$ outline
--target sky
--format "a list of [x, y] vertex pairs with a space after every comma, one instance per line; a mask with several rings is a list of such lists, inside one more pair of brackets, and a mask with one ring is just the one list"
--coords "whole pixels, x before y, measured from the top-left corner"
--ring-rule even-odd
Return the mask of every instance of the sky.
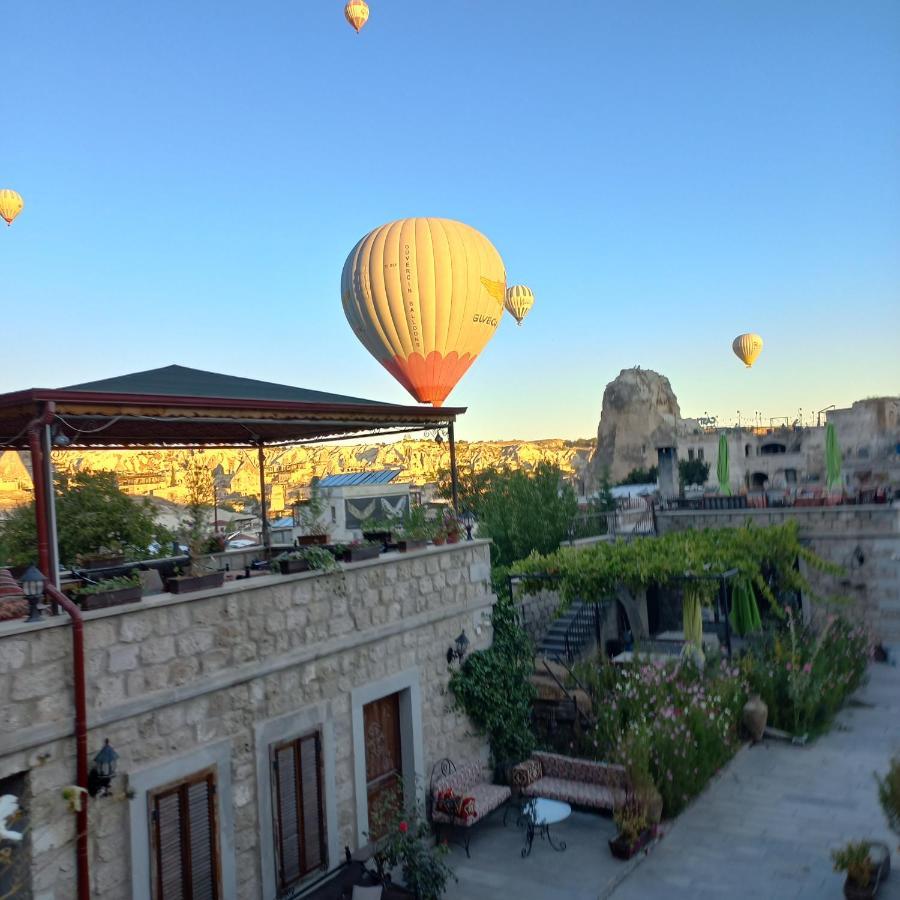
[[[756, 0], [749, 4], [718, 0], [558, 0], [370, 0], [370, 23], [357, 36], [344, 20], [341, 0], [90, 2], [7, 0], [0, 15], [5, 41], [0, 90], [0, 185], [22, 193], [27, 206], [12, 228], [0, 230], [0, 312], [5, 336], [0, 391], [78, 383], [173, 363], [394, 402], [413, 402], [355, 339], [343, 315], [338, 286], [344, 259], [360, 237], [382, 223], [414, 214], [457, 218], [486, 233], [504, 258], [510, 282], [531, 285], [537, 304], [520, 329], [509, 316], [446, 402], [470, 408], [456, 429], [461, 439], [585, 437], [595, 434], [605, 385], [623, 368], [639, 364], [669, 377], [684, 415], [718, 415], [720, 422], [786, 416], [900, 391], [900, 8], [896, 0]], [[731, 340], [742, 331], [759, 331], [766, 344], [757, 366], [747, 371], [731, 353]]]

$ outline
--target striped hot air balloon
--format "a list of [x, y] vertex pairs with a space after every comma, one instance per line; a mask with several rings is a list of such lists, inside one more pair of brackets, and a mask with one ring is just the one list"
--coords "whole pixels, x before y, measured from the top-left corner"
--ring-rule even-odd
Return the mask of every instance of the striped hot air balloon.
[[24, 202], [22, 198], [16, 191], [9, 189], [0, 189], [0, 216], [6, 221], [8, 226], [12, 224], [13, 220], [17, 217], [24, 207]]
[[350, 253], [342, 270], [341, 293], [344, 311], [353, 331], [366, 348], [418, 401], [440, 405], [497, 330], [507, 290], [503, 260], [488, 238], [466, 224], [441, 218], [408, 218], [383, 225], [362, 238]]
[[505, 308], [513, 315], [517, 322], [517, 325], [521, 326], [522, 322], [534, 304], [534, 295], [530, 288], [524, 285], [513, 285], [508, 288], [505, 299]]
[[732, 345], [733, 351], [738, 358], [749, 368], [753, 365], [763, 349], [763, 343], [762, 339], [758, 334], [752, 333], [744, 333], [735, 338]]
[[369, 8], [365, 0], [349, 0], [344, 7], [344, 14], [347, 21], [355, 30], [358, 34], [369, 18]]

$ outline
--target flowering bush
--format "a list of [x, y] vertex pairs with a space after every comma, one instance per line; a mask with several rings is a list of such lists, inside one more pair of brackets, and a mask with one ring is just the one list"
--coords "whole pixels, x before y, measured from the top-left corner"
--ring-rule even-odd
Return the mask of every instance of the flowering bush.
[[617, 669], [606, 663], [579, 674], [590, 683], [598, 715], [597, 723], [581, 752], [598, 759], [614, 759], [626, 765], [633, 783], [640, 784], [652, 780], [662, 797], [665, 816], [675, 816], [732, 755], [737, 745], [740, 712], [746, 699], [746, 686], [737, 668], [724, 661], [701, 672], [687, 660], [635, 662]]
[[871, 652], [870, 638], [865, 629], [851, 624], [846, 619], [829, 616], [821, 629], [817, 631], [801, 622], [797, 614], [789, 607], [785, 607], [785, 626], [775, 631], [768, 632], [754, 642], [751, 652], [743, 657], [742, 667], [751, 687], [767, 703], [769, 724], [797, 735], [822, 733], [846, 697], [861, 684]]

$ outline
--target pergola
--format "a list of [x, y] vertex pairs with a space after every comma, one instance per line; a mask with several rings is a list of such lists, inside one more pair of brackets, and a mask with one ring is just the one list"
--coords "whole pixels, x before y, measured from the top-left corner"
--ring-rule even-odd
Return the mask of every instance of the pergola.
[[216, 447], [258, 449], [264, 545], [270, 543], [266, 516], [264, 448], [442, 429], [448, 430], [454, 509], [458, 506], [454, 422], [466, 409], [396, 405], [172, 365], [165, 367], [57, 389], [31, 389], [0, 395], [0, 449], [30, 450], [37, 523], [39, 567], [58, 585], [58, 563], [51, 451], [54, 447], [69, 449], [186, 449]]

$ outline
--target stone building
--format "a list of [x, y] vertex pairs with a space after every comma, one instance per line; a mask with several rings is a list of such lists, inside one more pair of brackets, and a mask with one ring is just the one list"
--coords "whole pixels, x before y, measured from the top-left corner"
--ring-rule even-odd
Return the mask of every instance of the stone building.
[[[294, 896], [308, 879], [342, 862], [344, 849], [366, 843], [371, 803], [384, 785], [401, 778], [409, 796], [422, 791], [434, 762], [442, 758], [487, 760], [487, 745], [448, 694], [447, 649], [463, 629], [477, 650], [491, 643], [489, 543], [474, 541], [345, 566], [340, 573], [263, 576], [188, 595], [160, 594], [135, 603], [84, 614], [89, 753], [92, 757], [107, 741], [118, 754], [118, 770], [109, 794], [89, 800], [88, 832], [91, 896], [97, 900], [145, 900], [159, 895], [160, 878], [178, 889], [191, 881], [197, 896], [250, 900]], [[75, 780], [72, 635], [68, 617], [56, 616], [34, 624], [19, 621], [0, 624], [0, 791], [19, 797], [29, 822], [26, 840], [12, 848], [23, 885], [15, 896], [40, 900], [76, 898], [76, 820], [66, 790]]]

